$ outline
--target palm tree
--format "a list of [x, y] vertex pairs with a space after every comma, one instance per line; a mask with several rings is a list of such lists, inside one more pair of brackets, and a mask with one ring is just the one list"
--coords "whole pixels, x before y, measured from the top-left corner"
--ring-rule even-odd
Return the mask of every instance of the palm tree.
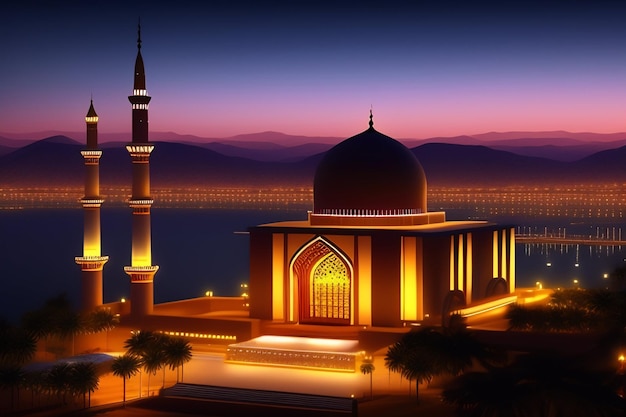
[[[142, 365], [144, 362], [144, 357], [147, 351], [154, 345], [156, 334], [151, 331], [136, 331], [138, 332], [133, 332], [131, 337], [125, 341], [124, 348], [127, 349], [127, 354], [134, 356], [141, 359]], [[139, 386], [139, 398], [141, 398], [142, 385], [141, 376], [141, 370], [139, 374], [140, 377]]]
[[0, 392], [3, 388], [11, 391], [11, 410], [13, 410], [15, 406], [15, 393], [17, 389], [17, 399], [19, 403], [19, 388], [23, 381], [24, 377], [24, 373], [20, 367], [16, 366], [5, 366], [0, 368]]
[[56, 331], [57, 335], [63, 339], [71, 338], [72, 345], [71, 350], [71, 356], [74, 356], [75, 336], [83, 332], [85, 328], [85, 324], [80, 314], [72, 311], [67, 311], [57, 317], [57, 326]]
[[47, 339], [53, 332], [54, 324], [51, 316], [42, 310], [26, 312], [21, 318], [21, 328], [30, 334], [36, 341], [43, 340], [43, 350], [47, 352]]
[[94, 363], [90, 362], [77, 362], [71, 366], [69, 382], [69, 387], [70, 391], [83, 396], [83, 408], [86, 408], [86, 397], [89, 393], [89, 408], [90, 406], [90, 395], [98, 388], [99, 382], [99, 378]]
[[169, 365], [170, 369], [176, 369], [177, 373], [177, 384], [179, 381], [179, 366], [181, 369], [181, 378], [184, 371], [183, 365], [191, 360], [192, 356], [192, 348], [188, 341], [182, 338], [175, 337], [173, 338], [168, 338], [165, 343], [164, 349], [166, 365]]
[[156, 348], [147, 350], [142, 356], [142, 361], [144, 369], [148, 375], [148, 397], [150, 394], [150, 374], [156, 375], [156, 372], [162, 368], [165, 363], [165, 356], [163, 350]]
[[436, 340], [442, 335], [429, 328], [423, 328], [419, 330], [407, 333], [397, 342], [390, 347], [385, 357], [385, 366], [394, 372], [398, 372], [410, 382], [414, 380], [416, 383], [416, 400], [419, 404], [419, 384], [431, 381], [434, 376], [440, 372], [439, 368], [440, 364], [433, 355], [433, 351], [439, 348], [441, 344]]
[[115, 328], [119, 323], [119, 316], [112, 313], [110, 308], [104, 309], [100, 308], [93, 311], [88, 314], [86, 318], [86, 331], [96, 333], [103, 331], [107, 332], [106, 333], [106, 350], [108, 350], [108, 335], [109, 331]]
[[493, 368], [487, 372], [474, 372], [463, 375], [455, 380], [451, 386], [444, 390], [443, 397], [445, 402], [456, 405], [460, 415], [502, 417], [506, 416], [535, 417], [559, 415], [568, 416], [622, 416], [626, 405], [626, 401], [618, 395], [610, 384], [612, 374], [608, 372], [592, 370], [578, 357], [576, 361], [553, 354], [528, 354], [520, 357], [511, 365]]
[[136, 356], [142, 356], [152, 345], [153, 347], [156, 337], [156, 333], [149, 331], [138, 331], [133, 333], [131, 337], [125, 341], [124, 348], [127, 349], [128, 354]]
[[63, 404], [66, 404], [66, 394], [69, 390], [69, 386], [71, 367], [66, 363], [62, 363], [54, 366], [48, 371], [45, 377], [46, 384], [51, 393], [56, 394], [61, 399]]
[[124, 354], [126, 355], [119, 356], [114, 360], [111, 366], [111, 369], [114, 375], [123, 378], [123, 403], [125, 407], [126, 395], [126, 380], [135, 375], [140, 371], [141, 364], [141, 360], [139, 357], [128, 354]]
[[488, 370], [495, 365], [505, 363], [505, 354], [501, 351], [487, 347], [476, 339], [471, 331], [468, 330], [465, 319], [461, 315], [453, 314], [450, 318], [451, 325], [447, 328], [443, 329], [443, 333], [444, 338], [440, 340], [440, 346], [434, 345], [438, 350], [434, 352], [440, 362], [440, 371], [455, 376], [460, 374], [473, 365], [475, 361]]
[[28, 362], [34, 357], [37, 348], [36, 343], [36, 339], [31, 333], [19, 328], [11, 326], [3, 326], [0, 330], [0, 364], [19, 366]]
[[370, 383], [370, 399], [374, 398], [373, 397], [373, 373], [375, 369], [372, 358], [370, 357], [366, 357], [363, 361], [360, 366], [360, 370], [362, 374], [367, 375], [369, 375]]

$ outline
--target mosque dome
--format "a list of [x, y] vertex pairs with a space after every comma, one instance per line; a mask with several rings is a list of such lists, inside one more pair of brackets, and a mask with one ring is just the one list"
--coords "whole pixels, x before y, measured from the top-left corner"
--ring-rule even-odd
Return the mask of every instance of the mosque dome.
[[314, 214], [365, 215], [397, 215], [427, 213], [427, 193], [426, 178], [422, 167], [415, 155], [404, 145], [390, 137], [376, 131], [373, 127], [372, 115], [370, 114], [369, 129], [338, 144], [329, 150], [318, 165], [314, 180]]

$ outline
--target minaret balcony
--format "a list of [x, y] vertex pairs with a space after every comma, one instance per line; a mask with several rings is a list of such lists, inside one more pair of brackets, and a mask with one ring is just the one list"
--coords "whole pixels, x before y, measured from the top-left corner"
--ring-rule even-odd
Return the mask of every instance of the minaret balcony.
[[125, 273], [131, 277], [131, 282], [152, 282], [153, 278], [155, 274], [158, 270], [160, 266], [125, 266], [124, 269]]
[[149, 156], [151, 152], [155, 149], [153, 144], [130, 144], [126, 146], [126, 150], [130, 153], [131, 157], [142, 157]]
[[80, 200], [80, 202], [84, 208], [97, 208], [101, 206], [104, 202], [104, 200], [102, 199], [86, 198], [84, 198]]
[[99, 159], [102, 155], [102, 150], [83, 150], [82, 149], [81, 154], [85, 159]]
[[80, 265], [83, 271], [95, 271], [102, 270], [104, 264], [109, 260], [109, 256], [84, 256], [80, 257], [75, 257], [75, 262]]
[[154, 202], [154, 200], [150, 199], [129, 199], [128, 201], [129, 207], [134, 208], [142, 208], [147, 207], [149, 208]]

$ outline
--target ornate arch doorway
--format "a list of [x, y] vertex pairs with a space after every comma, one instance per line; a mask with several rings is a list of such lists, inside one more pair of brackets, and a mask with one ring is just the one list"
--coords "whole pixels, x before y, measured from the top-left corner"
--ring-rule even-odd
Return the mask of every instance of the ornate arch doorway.
[[297, 297], [297, 320], [302, 323], [320, 324], [348, 325], [353, 324], [352, 315], [353, 300], [352, 267], [347, 258], [329, 243], [321, 238], [317, 238], [301, 249], [296, 255], [292, 264], [292, 281], [297, 289], [293, 292]]

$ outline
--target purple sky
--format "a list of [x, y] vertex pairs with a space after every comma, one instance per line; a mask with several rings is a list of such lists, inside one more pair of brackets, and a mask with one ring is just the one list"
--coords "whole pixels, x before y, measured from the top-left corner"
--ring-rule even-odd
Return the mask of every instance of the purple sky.
[[82, 131], [91, 95], [100, 118], [100, 132], [130, 132], [131, 116], [127, 95], [131, 95], [136, 44], [137, 19], [141, 16], [144, 59], [150, 103], [150, 131], [165, 131], [209, 137], [221, 137], [272, 130], [292, 134], [347, 137], [366, 129], [370, 105], [374, 110], [376, 128], [396, 138], [420, 138], [518, 130], [559, 130], [606, 133], [626, 131], [626, 7], [613, 2], [566, 2], [541, 6], [526, 2], [474, 3], [470, 6], [452, 2], [421, 1], [419, 6], [407, 6], [408, 1], [365, 2], [347, 1], [310, 1], [274, 2], [211, 1], [203, 7], [184, 0], [161, 5], [157, 2], [25, 1], [2, 7], [0, 31], [0, 133], [18, 133], [48, 130]]

